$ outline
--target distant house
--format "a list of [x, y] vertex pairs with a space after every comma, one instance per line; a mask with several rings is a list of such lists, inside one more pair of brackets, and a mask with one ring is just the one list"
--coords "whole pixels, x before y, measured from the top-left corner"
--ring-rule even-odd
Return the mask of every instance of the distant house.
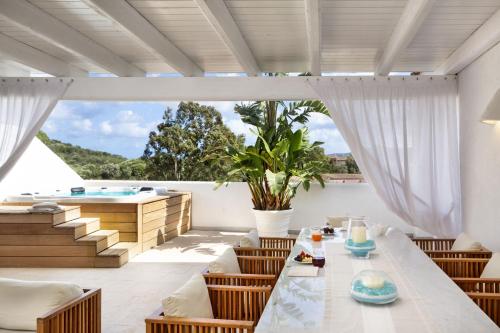
[[331, 165], [340, 167], [342, 166], [346, 166], [347, 160], [349, 155], [341, 154], [330, 154], [326, 155], [330, 158], [330, 163]]

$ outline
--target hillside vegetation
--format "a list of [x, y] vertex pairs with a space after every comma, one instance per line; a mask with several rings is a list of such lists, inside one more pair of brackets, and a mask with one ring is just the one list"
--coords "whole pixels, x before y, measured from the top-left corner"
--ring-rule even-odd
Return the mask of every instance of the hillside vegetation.
[[105, 152], [88, 149], [49, 138], [45, 132], [41, 131], [36, 136], [84, 179], [145, 179], [145, 161], [138, 159], [133, 159], [129, 160], [122, 156]]

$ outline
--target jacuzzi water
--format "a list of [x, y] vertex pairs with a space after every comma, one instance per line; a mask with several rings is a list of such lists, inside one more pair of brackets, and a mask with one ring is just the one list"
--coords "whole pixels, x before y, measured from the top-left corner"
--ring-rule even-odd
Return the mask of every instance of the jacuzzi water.
[[97, 196], [112, 197], [116, 196], [117, 197], [121, 197], [126, 196], [135, 195], [139, 192], [123, 191], [121, 192], [95, 192], [75, 193], [71, 193], [70, 196], [73, 197], [86, 197], [90, 196], [93, 197]]
[[140, 190], [124, 190], [120, 191], [113, 190], [109, 191], [90, 191], [82, 193], [68, 193], [64, 196], [77, 197], [126, 197], [134, 195], [136, 195], [141, 192], [138, 191]]
[[56, 202], [65, 201], [92, 202], [130, 202], [139, 201], [143, 199], [157, 195], [156, 190], [146, 191], [140, 191], [140, 187], [86, 187], [84, 193], [72, 193], [70, 189], [64, 190], [58, 190], [51, 192], [38, 192], [34, 191], [29, 193], [25, 193], [14, 195], [7, 196], [7, 201], [58, 201]]

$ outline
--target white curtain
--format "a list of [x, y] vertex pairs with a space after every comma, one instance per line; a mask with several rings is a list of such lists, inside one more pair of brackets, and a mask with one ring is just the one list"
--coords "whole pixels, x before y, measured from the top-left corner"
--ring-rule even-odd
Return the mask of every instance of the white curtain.
[[457, 92], [456, 80], [452, 78], [436, 77], [407, 78], [393, 77], [389, 78], [334, 78], [330, 80], [310, 80], [311, 85], [328, 107], [334, 121], [350, 148], [361, 171], [391, 211], [410, 224], [437, 236], [456, 236], [462, 229], [461, 214], [460, 176]]
[[58, 101], [63, 95], [72, 81], [70, 79], [48, 78], [2, 78], [0, 81], [0, 182], [15, 164], [31, 142], [46, 120]]

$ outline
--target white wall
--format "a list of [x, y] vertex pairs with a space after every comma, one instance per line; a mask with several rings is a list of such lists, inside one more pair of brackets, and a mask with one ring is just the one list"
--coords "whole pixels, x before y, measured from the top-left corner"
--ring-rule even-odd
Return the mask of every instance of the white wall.
[[465, 69], [459, 75], [459, 89], [460, 113], [462, 202], [465, 230], [489, 248], [496, 251], [500, 251], [500, 123], [494, 126], [481, 123], [480, 118], [489, 101], [500, 87], [500, 44], [497, 45]]
[[83, 186], [83, 179], [75, 172], [63, 161], [37, 138], [34, 139], [12, 169], [0, 183], [0, 197], [11, 194], [19, 194], [24, 192], [39, 191], [54, 191], [58, 189], [69, 191], [70, 187]]
[[[296, 211], [292, 219], [291, 230], [298, 230], [305, 226], [316, 226], [325, 222], [325, 217], [349, 214], [354, 215], [363, 215], [368, 216], [370, 220], [399, 227], [406, 232], [414, 232], [415, 230], [389, 211], [368, 184], [337, 184], [331, 183], [326, 185], [326, 189], [321, 189], [319, 185], [313, 185], [309, 192], [300, 191], [292, 203]], [[216, 227], [221, 228], [233, 228], [239, 230], [244, 230], [256, 227], [251, 210], [252, 206], [248, 189], [246, 183], [231, 183], [228, 187], [222, 186], [216, 191], [214, 182], [152, 182], [130, 181], [86, 181], [86, 186], [163, 186], [173, 190], [193, 192], [193, 227], [204, 228]]]

